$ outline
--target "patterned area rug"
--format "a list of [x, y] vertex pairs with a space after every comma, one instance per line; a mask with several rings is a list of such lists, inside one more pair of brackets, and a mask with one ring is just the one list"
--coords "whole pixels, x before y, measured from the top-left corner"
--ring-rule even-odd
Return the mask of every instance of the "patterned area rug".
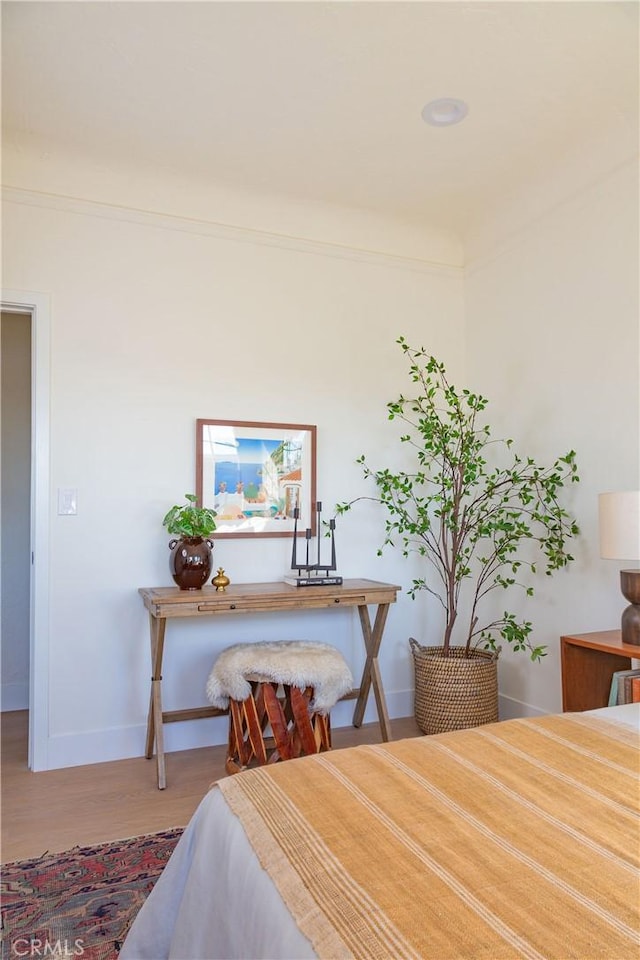
[[39, 858], [3, 864], [0, 891], [2, 906], [2, 958], [45, 956], [57, 958], [80, 957], [84, 960], [115, 960], [130, 926], [169, 858], [183, 830], [176, 828], [164, 832], [88, 847], [78, 847], [60, 854], [45, 855]]

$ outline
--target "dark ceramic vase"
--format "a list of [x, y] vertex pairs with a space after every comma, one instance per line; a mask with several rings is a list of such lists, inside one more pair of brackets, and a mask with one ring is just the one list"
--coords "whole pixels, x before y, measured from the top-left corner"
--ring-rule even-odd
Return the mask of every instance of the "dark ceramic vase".
[[212, 567], [212, 554], [213, 544], [211, 540], [199, 537], [174, 539], [169, 542], [170, 556], [170, 569], [175, 582], [181, 590], [197, 590], [202, 588], [209, 578]]

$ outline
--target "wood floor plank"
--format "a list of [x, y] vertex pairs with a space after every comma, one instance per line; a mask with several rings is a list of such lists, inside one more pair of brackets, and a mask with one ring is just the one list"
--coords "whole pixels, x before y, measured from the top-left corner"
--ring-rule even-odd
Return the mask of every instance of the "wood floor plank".
[[[0, 858], [2, 862], [39, 856], [46, 852], [59, 852], [77, 845], [84, 846], [186, 825], [211, 783], [225, 775], [226, 744], [168, 754], [168, 788], [162, 791], [157, 788], [155, 761], [143, 757], [35, 773], [27, 769], [28, 712], [2, 713], [1, 794], [2, 810]], [[334, 749], [365, 743], [381, 743], [380, 726], [373, 722], [360, 728], [346, 727], [331, 730]], [[420, 731], [413, 717], [391, 721], [394, 738], [419, 735]]]

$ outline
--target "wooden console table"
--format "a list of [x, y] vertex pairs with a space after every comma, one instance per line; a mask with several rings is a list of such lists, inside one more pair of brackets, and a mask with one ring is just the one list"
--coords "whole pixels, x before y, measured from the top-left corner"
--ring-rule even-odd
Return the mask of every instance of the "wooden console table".
[[632, 658], [640, 658], [640, 646], [622, 643], [620, 630], [612, 630], [573, 635], [561, 636], [562, 701], [564, 711], [583, 711], [607, 706], [613, 673], [630, 667]]
[[[391, 731], [378, 662], [378, 653], [390, 604], [395, 602], [400, 586], [364, 579], [351, 579], [336, 587], [315, 587], [299, 588], [283, 583], [261, 583], [232, 585], [223, 592], [219, 592], [211, 585], [196, 591], [181, 591], [178, 587], [140, 588], [139, 592], [149, 613], [152, 673], [145, 756], [150, 759], [155, 748], [159, 789], [166, 788], [166, 774], [163, 729], [164, 723], [222, 715], [228, 712], [211, 707], [202, 707], [163, 712], [161, 692], [163, 654], [166, 622], [169, 618], [200, 617], [253, 613], [263, 614], [291, 610], [326, 610], [341, 607], [357, 607], [366, 651], [366, 659], [360, 685], [341, 699], [357, 699], [352, 724], [358, 728], [362, 723], [370, 689], [373, 685], [383, 741], [391, 740]], [[378, 606], [372, 627], [368, 609], [369, 604]]]

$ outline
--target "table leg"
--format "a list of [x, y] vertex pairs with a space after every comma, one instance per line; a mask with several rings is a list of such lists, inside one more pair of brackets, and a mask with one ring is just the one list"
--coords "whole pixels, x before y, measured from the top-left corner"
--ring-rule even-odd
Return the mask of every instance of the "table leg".
[[166, 789], [166, 779], [161, 690], [163, 653], [166, 622], [166, 618], [157, 618], [150, 615], [150, 632], [152, 673], [145, 756], [151, 759], [155, 742], [158, 785], [158, 789]]
[[366, 605], [357, 606], [367, 655], [360, 685], [360, 690], [354, 711], [353, 722], [354, 727], [360, 727], [363, 721], [367, 701], [371, 686], [373, 686], [383, 741], [387, 742], [392, 739], [391, 728], [381, 678], [378, 660], [378, 654], [389, 608], [389, 604], [380, 604], [377, 609], [374, 624], [372, 631], [368, 609]]

